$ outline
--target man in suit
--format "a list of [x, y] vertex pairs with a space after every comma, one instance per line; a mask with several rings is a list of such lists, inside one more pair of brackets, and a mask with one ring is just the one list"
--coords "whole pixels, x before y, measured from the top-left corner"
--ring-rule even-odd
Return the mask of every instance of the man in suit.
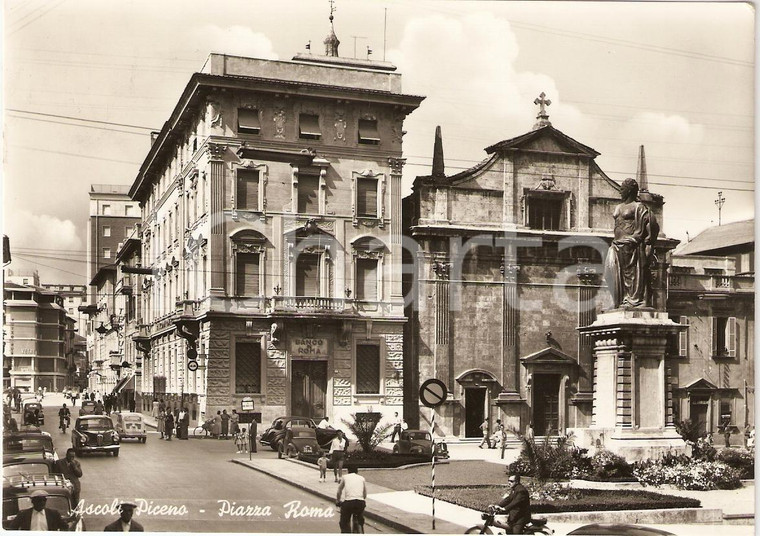
[[142, 525], [132, 519], [135, 507], [137, 509], [137, 504], [130, 501], [124, 501], [119, 504], [120, 510], [120, 518], [105, 527], [103, 532], [144, 532], [144, 529]]
[[30, 496], [33, 507], [19, 512], [9, 525], [9, 530], [46, 531], [65, 531], [69, 529], [63, 520], [61, 515], [57, 510], [45, 508], [48, 494], [45, 490], [35, 490]]
[[83, 476], [81, 466], [79, 462], [75, 457], [75, 449], [69, 448], [67, 450], [65, 458], [56, 462], [56, 469], [66, 478], [71, 481], [74, 487], [74, 491], [72, 496], [73, 502], [75, 506], [79, 504], [79, 500], [81, 489], [81, 484], [79, 478]]
[[528, 491], [520, 482], [520, 475], [509, 475], [510, 492], [505, 494], [499, 504], [499, 506], [507, 511], [508, 515], [508, 524], [507, 533], [516, 534], [523, 534], [523, 528], [531, 521], [530, 503], [530, 499]]

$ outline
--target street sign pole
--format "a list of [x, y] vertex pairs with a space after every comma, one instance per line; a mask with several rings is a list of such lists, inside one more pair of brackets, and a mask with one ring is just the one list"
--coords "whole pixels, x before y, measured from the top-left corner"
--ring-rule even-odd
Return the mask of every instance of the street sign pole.
[[431, 470], [432, 508], [432, 529], [435, 530], [435, 468], [436, 462], [435, 435], [435, 424], [436, 408], [443, 404], [447, 398], [448, 393], [448, 389], [445, 383], [437, 379], [428, 379], [421, 385], [419, 394], [420, 400], [424, 406], [431, 408], [432, 415], [431, 420], [431, 434], [433, 453], [432, 451]]
[[431, 467], [432, 471], [431, 476], [432, 500], [432, 529], [435, 530], [435, 467], [436, 463], [434, 430], [435, 426], [435, 408], [431, 408], [432, 415], [431, 422], [432, 453], [432, 458]]

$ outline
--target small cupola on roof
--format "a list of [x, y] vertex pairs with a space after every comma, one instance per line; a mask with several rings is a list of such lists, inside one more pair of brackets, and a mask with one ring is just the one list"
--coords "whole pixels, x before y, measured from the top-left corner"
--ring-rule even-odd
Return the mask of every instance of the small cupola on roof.
[[549, 116], [546, 110], [546, 106], [550, 106], [551, 102], [550, 100], [545, 98], [546, 94], [543, 92], [534, 100], [534, 104], [539, 106], [539, 112], [536, 118], [536, 122], [533, 126], [533, 130], [537, 130], [546, 126], [551, 126], [551, 122], [549, 120]]
[[334, 0], [330, 0], [330, 14], [329, 18], [331, 27], [328, 35], [324, 41], [325, 47], [325, 55], [332, 57], [339, 57], [338, 49], [340, 42], [334, 31]]

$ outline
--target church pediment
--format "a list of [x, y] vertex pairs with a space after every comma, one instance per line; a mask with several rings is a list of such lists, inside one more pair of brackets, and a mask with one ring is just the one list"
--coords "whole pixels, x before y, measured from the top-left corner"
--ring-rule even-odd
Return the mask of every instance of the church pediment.
[[594, 158], [600, 154], [593, 149], [577, 141], [551, 126], [546, 126], [520, 136], [510, 139], [502, 141], [486, 148], [486, 152], [490, 154], [507, 150], [526, 150], [550, 153], [568, 153], [577, 154]]
[[578, 364], [574, 358], [555, 348], [551, 347], [547, 347], [547, 348], [521, 358], [522, 366], [535, 365], [568, 365], [577, 366]]
[[701, 378], [684, 387], [685, 391], [714, 391], [718, 389], [714, 384], [703, 378]]

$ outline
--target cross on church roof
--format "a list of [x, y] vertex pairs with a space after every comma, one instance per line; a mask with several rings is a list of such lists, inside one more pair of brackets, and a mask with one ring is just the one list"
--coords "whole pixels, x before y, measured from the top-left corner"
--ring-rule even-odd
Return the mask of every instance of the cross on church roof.
[[543, 92], [534, 100], [534, 104], [539, 106], [539, 112], [537, 116], [537, 121], [534, 125], [533, 129], [535, 130], [542, 127], [551, 125], [548, 119], [549, 117], [546, 110], [546, 106], [551, 105], [551, 101], [545, 98], [546, 94]]

